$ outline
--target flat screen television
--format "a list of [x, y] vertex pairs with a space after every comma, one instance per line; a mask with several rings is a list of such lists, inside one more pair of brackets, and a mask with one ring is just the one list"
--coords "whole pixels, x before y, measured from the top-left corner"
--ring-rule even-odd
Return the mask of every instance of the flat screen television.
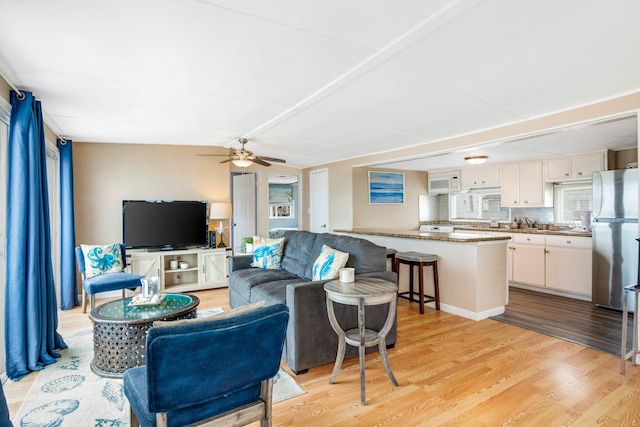
[[123, 200], [123, 241], [127, 248], [144, 248], [160, 250], [183, 249], [189, 247], [206, 246], [208, 235], [208, 205], [206, 201], [189, 201]]

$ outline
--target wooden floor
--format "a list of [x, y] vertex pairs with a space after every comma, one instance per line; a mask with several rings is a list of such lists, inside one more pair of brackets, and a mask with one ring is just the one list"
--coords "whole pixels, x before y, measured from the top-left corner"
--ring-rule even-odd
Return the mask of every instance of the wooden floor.
[[[622, 327], [622, 312], [600, 307], [590, 302], [528, 290], [510, 287], [509, 302], [504, 314], [492, 318], [501, 321], [567, 340], [615, 355], [620, 355]], [[630, 347], [632, 341], [633, 315], [628, 318], [627, 341]]]
[[[375, 425], [406, 426], [497, 426], [502, 425], [551, 426], [572, 424], [578, 426], [607, 425], [637, 425], [640, 418], [640, 369], [628, 363], [626, 377], [619, 373], [620, 362], [618, 357], [576, 344], [490, 319], [477, 322], [427, 308], [424, 315], [418, 315], [418, 305], [401, 299], [398, 304], [398, 343], [389, 353], [389, 361], [400, 386], [395, 388], [389, 380], [376, 353], [367, 355], [366, 384], [367, 406], [359, 405], [359, 373], [357, 357], [346, 360], [333, 386], [327, 383], [333, 366], [329, 364], [313, 368], [306, 374], [295, 377], [307, 394], [275, 404], [273, 408], [273, 426], [371, 426]], [[63, 336], [74, 330], [91, 326], [87, 318], [78, 308], [60, 314], [60, 330]], [[34, 374], [21, 381], [4, 385], [14, 415], [26, 395]], [[227, 289], [196, 292], [201, 301], [200, 309], [222, 306], [228, 308]]]

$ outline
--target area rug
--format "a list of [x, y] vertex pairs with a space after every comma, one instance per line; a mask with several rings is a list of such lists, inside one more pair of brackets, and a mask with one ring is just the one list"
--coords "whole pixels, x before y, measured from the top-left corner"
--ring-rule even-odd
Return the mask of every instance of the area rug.
[[[13, 420], [15, 426], [27, 427], [83, 426], [110, 427], [129, 426], [129, 406], [123, 391], [122, 379], [102, 378], [90, 370], [90, 362], [93, 357], [93, 343], [92, 330], [88, 329], [64, 337], [69, 348], [60, 351], [61, 357], [58, 361], [39, 372], [26, 398]], [[274, 380], [273, 404], [305, 393], [292, 377], [280, 369]]]

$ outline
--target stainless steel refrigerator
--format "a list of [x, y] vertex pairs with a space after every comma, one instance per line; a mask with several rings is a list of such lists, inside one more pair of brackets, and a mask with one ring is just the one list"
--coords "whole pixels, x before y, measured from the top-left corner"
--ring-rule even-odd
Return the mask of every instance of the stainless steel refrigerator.
[[[594, 173], [593, 180], [592, 265], [592, 301], [598, 305], [623, 310], [623, 287], [638, 283], [638, 206], [638, 169], [625, 169]], [[635, 309], [631, 304], [629, 309]]]

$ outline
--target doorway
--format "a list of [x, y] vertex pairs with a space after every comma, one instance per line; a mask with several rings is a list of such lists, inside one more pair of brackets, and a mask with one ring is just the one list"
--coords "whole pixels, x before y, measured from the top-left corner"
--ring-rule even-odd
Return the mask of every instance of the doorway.
[[268, 234], [270, 238], [282, 238], [287, 230], [296, 230], [300, 229], [301, 210], [301, 195], [300, 176], [297, 174], [277, 172], [277, 173], [267, 173], [267, 196]]

